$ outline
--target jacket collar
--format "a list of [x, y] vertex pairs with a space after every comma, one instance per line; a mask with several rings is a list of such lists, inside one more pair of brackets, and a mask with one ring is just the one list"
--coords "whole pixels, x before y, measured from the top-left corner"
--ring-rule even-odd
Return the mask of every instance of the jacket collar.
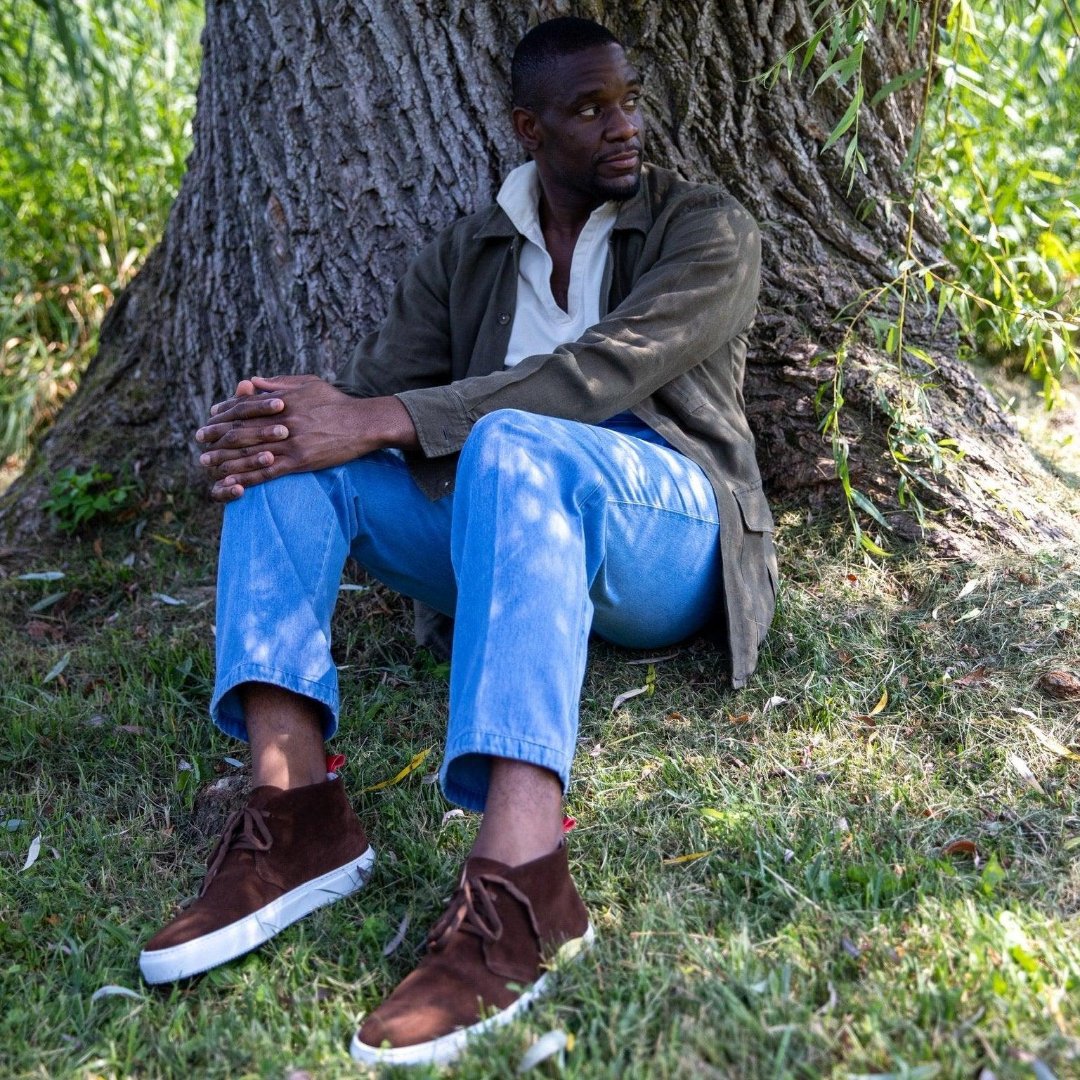
[[[647, 162], [643, 167], [642, 180], [637, 193], [620, 205], [613, 228], [614, 231], [627, 230], [636, 230], [646, 234], [651, 224], [648, 190], [651, 167]], [[481, 212], [474, 238], [478, 240], [493, 238], [512, 238], [520, 234], [500, 205], [494, 204], [486, 210]]]

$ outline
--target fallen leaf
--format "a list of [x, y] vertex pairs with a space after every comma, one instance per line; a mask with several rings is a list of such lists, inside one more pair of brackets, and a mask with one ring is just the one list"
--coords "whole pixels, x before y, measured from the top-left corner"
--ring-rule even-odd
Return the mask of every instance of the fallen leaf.
[[402, 919], [395, 933], [383, 950], [382, 955], [387, 958], [394, 953], [404, 940], [410, 921], [410, 916], [407, 912]]
[[977, 859], [977, 845], [972, 841], [968, 839], [959, 839], [946, 844], [942, 849], [942, 854], [947, 856], [962, 855], [970, 856]]
[[859, 579], [857, 575], [851, 573], [847, 573], [846, 578], [849, 582], [854, 583], [858, 582]]
[[52, 606], [67, 595], [67, 590], [53, 593], [41, 599], [27, 609], [27, 612], [31, 614], [41, 612]]
[[728, 819], [724, 812], [710, 807], [700, 808], [700, 814], [706, 819], [719, 822], [724, 822]]
[[350, 583], [344, 583], [339, 586], [339, 592], [355, 592], [360, 593], [370, 591], [371, 587], [370, 585], [366, 585]]
[[853, 943], [847, 936], [842, 936], [840, 943], [843, 950], [850, 956], [857, 959], [861, 956], [861, 951], [858, 946]]
[[1021, 758], [1014, 754], [1009, 754], [1007, 758], [1008, 763], [1026, 785], [1042, 794], [1046, 795], [1044, 790], [1027, 763]]
[[103, 998], [113, 996], [121, 996], [137, 1000], [142, 1000], [142, 995], [134, 990], [121, 986], [113, 984], [109, 984], [101, 987], [92, 994], [90, 1000], [93, 1003]]
[[647, 693], [649, 689], [648, 684], [625, 692], [618, 695], [615, 699], [611, 707], [611, 712], [615, 712], [626, 702], [636, 697]]
[[746, 723], [750, 721], [751, 717], [749, 713], [744, 713], [737, 716], [728, 716], [728, 722], [733, 725], [738, 725]]
[[966, 612], [958, 618], [957, 622], [962, 622], [969, 621], [978, 617], [982, 614], [983, 608], [979, 608], [977, 609], [972, 609]]
[[838, 650], [837, 656], [841, 663], [848, 664], [853, 660], [853, 654], [845, 650]]
[[970, 672], [954, 680], [952, 686], [965, 687], [983, 686], [989, 683], [987, 676], [987, 670], [984, 665], [979, 665]]
[[1036, 738], [1046, 749], [1060, 757], [1080, 761], [1080, 755], [1070, 749], [1048, 733], [1044, 731], [1034, 724], [1029, 722], [1026, 726]]
[[464, 810], [460, 808], [455, 808], [445, 812], [442, 817], [440, 828], [446, 826], [449, 821], [464, 817]]
[[43, 686], [55, 679], [66, 669], [71, 658], [71, 653], [69, 651], [52, 667], [42, 680]]
[[146, 728], [138, 725], [130, 724], [124, 724], [122, 725], [117, 725], [117, 729], [115, 730], [134, 735], [141, 735], [146, 733]]
[[572, 817], [564, 815], [562, 823], [562, 829], [563, 835], [566, 835], [576, 827], [577, 823], [576, 819]]
[[963, 587], [953, 602], [957, 602], [969, 596], [978, 586], [981, 579], [977, 577], [968, 581]]
[[783, 860], [785, 864], [789, 863], [794, 859], [795, 855], [794, 851], [788, 848], [784, 850], [783, 855]]
[[227, 764], [235, 768], [242, 768], [244, 763], [240, 760], [234, 757], [227, 756], [222, 759]]
[[152, 598], [170, 606], [182, 606], [187, 604], [186, 600], [176, 598], [167, 594], [155, 592], [151, 594]]
[[1032, 720], [1038, 719], [1034, 713], [1027, 709], [1019, 707], [1010, 707], [1010, 711], [1019, 715], [1022, 715]]
[[3, 823], [3, 827], [9, 831], [13, 831], [21, 827], [25, 823], [24, 819], [12, 818], [7, 820]]
[[887, 706], [889, 699], [887, 689], [884, 689], [881, 697], [877, 703], [868, 714], [869, 718], [875, 716], [881, 712]]
[[675, 865], [687, 863], [701, 859], [714, 854], [717, 849], [687, 854], [663, 860], [663, 865]]
[[768, 699], [763, 708], [763, 715], [773, 708], [789, 702], [789, 700], [779, 695], [774, 695]]
[[17, 580], [28, 581], [45, 581], [50, 582], [63, 579], [66, 575], [61, 571], [44, 571], [40, 572], [34, 572], [18, 575]]
[[31, 842], [24, 864], [20, 872], [28, 870], [37, 860], [40, 854], [42, 837], [39, 833]]
[[1080, 697], [1080, 678], [1068, 671], [1060, 670], [1048, 672], [1042, 675], [1038, 681], [1039, 688], [1052, 697], [1063, 700], [1069, 700]]
[[528, 1071], [557, 1054], [561, 1054], [572, 1047], [572, 1037], [562, 1030], [556, 1029], [547, 1032], [538, 1038], [534, 1044], [527, 1050], [518, 1063], [517, 1072], [520, 1075]]
[[362, 792], [372, 792], [382, 790], [395, 785], [405, 778], [419, 767], [431, 752], [432, 747], [428, 747], [415, 755], [406, 766], [391, 778], [361, 789]]

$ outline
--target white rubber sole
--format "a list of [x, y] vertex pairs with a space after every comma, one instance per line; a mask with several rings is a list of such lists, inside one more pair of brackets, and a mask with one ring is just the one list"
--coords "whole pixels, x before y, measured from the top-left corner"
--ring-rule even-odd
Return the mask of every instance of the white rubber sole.
[[360, 1041], [358, 1033], [354, 1035], [350, 1047], [351, 1056], [360, 1064], [393, 1066], [444, 1065], [454, 1061], [472, 1041], [495, 1029], [511, 1022], [552, 989], [559, 967], [575, 959], [595, 941], [595, 933], [590, 923], [583, 937], [565, 942], [558, 951], [551, 970], [547, 971], [508, 1007], [475, 1024], [424, 1043], [394, 1048], [376, 1048]]
[[370, 847], [356, 859], [290, 890], [275, 900], [236, 922], [204, 936], [169, 948], [140, 952], [139, 963], [144, 980], [151, 984], [171, 982], [195, 975], [247, 953], [312, 911], [358, 891], [370, 877], [375, 858], [375, 851]]

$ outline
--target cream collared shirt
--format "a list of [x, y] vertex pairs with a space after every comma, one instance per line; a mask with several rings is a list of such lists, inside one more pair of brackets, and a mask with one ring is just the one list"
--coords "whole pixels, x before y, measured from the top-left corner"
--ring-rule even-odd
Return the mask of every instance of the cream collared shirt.
[[504, 363], [509, 368], [530, 355], [552, 352], [557, 346], [576, 340], [600, 319], [600, 294], [608, 252], [608, 241], [617, 213], [616, 203], [609, 201], [594, 210], [577, 239], [573, 253], [568, 291], [568, 310], [564, 311], [555, 301], [551, 289], [552, 259], [547, 251], [538, 216], [540, 187], [535, 163], [531, 161], [509, 172], [499, 191], [496, 201], [525, 239], [520, 255], [514, 320]]

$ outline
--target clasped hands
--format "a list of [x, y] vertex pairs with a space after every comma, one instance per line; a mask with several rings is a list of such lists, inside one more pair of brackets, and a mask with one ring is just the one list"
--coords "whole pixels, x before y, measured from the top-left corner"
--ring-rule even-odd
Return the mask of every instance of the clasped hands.
[[396, 397], [354, 398], [313, 374], [241, 380], [232, 397], [211, 406], [210, 420], [195, 433], [196, 442], [204, 448], [199, 460], [214, 481], [210, 493], [215, 501], [228, 502], [240, 497], [247, 488], [290, 473], [317, 470], [345, 463], [384, 447], [414, 448], [418, 443], [410, 414]]

